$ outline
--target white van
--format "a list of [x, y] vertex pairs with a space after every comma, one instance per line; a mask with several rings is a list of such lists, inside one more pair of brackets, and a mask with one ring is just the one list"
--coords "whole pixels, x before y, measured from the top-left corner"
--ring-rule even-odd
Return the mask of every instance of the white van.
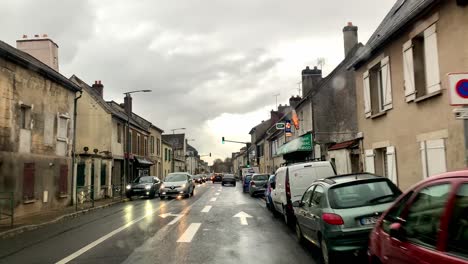
[[279, 168], [275, 173], [276, 177], [274, 186], [272, 186], [271, 194], [275, 211], [283, 216], [287, 224], [290, 224], [293, 219], [294, 213], [292, 206], [293, 202], [301, 199], [303, 194], [306, 190], [315, 180], [336, 175], [335, 169], [329, 161], [321, 161], [319, 162], [309, 162], [294, 164], [284, 167]]

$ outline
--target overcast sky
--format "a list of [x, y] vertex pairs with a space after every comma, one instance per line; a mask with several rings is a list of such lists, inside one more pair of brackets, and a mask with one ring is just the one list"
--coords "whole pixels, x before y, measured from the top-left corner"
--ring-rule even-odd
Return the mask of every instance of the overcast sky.
[[279, 94], [278, 103], [285, 104], [290, 96], [296, 94], [301, 71], [306, 65], [314, 66], [318, 57], [325, 57], [324, 75], [328, 74], [344, 57], [342, 34], [342, 28], [350, 21], [359, 27], [359, 40], [364, 44], [396, 0], [305, 0], [283, 1], [261, 0], [180, 0], [176, 1], [148, 0], [128, 1], [120, 0], [71, 1], [55, 0], [15, 0], [3, 1], [0, 10], [0, 39], [12, 45], [23, 35], [48, 34], [59, 46], [60, 72], [69, 78], [73, 73], [90, 84], [97, 80], [103, 80], [105, 99], [123, 102], [123, 92], [138, 89], [153, 89], [151, 94], [134, 94], [133, 99], [133, 110], [170, 134], [172, 128], [186, 127], [187, 137], [196, 140], [190, 143], [202, 154], [212, 152], [213, 158], [225, 158], [243, 146], [234, 144], [221, 145], [221, 138], [244, 141], [250, 140], [248, 133], [254, 125], [269, 118], [269, 112], [275, 105], [275, 94]]

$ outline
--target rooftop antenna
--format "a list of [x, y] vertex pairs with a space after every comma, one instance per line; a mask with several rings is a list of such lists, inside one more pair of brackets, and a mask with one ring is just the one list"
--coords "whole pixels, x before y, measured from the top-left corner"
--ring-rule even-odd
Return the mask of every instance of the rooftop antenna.
[[275, 97], [276, 101], [276, 103], [275, 108], [278, 107], [278, 102], [277, 104], [278, 98], [278, 96], [280, 96], [279, 92], [278, 94], [274, 94], [273, 96]]

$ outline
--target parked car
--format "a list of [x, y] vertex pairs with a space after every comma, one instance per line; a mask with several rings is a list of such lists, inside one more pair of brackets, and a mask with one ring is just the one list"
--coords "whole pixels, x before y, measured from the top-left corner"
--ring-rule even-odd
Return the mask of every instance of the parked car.
[[171, 173], [167, 175], [165, 181], [161, 184], [160, 189], [160, 198], [163, 199], [167, 197], [174, 197], [183, 196], [186, 198], [193, 196], [195, 187], [195, 185], [190, 174], [183, 172], [174, 172], [176, 173]]
[[305, 239], [320, 247], [324, 264], [336, 263], [336, 257], [350, 255], [365, 256], [370, 233], [379, 217], [393, 202], [401, 193], [398, 187], [387, 178], [371, 174], [357, 174], [341, 175], [315, 181], [305, 192], [300, 200], [293, 202], [296, 218], [296, 234], [299, 241]]
[[395, 202], [380, 218], [371, 234], [368, 253], [371, 264], [379, 263], [383, 264], [390, 263], [440, 263], [453, 264], [468, 263], [468, 170], [446, 173], [428, 178], [417, 184], [398, 198]]
[[264, 194], [269, 177], [269, 175], [267, 174], [253, 174], [249, 184], [249, 194], [253, 197], [256, 195], [260, 194]]
[[275, 182], [276, 175], [270, 175], [269, 179], [267, 183], [267, 187], [265, 191], [265, 196], [266, 206], [270, 211], [274, 210], [273, 205], [273, 201], [271, 195], [272, 188], [274, 188], [276, 183]]
[[212, 183], [218, 182], [222, 182], [223, 176], [223, 175], [218, 173], [216, 174], [212, 177]]
[[236, 186], [236, 182], [235, 178], [233, 174], [224, 174], [222, 180], [222, 186], [227, 185], [225, 184], [230, 184], [234, 186], [234, 187]]
[[244, 194], [245, 193], [249, 192], [250, 182], [252, 175], [253, 174], [248, 174], [244, 176], [243, 179], [242, 184]]
[[196, 183], [201, 184], [203, 183], [203, 180], [201, 175], [194, 175], [193, 177], [193, 181]]
[[274, 213], [282, 216], [288, 225], [292, 225], [295, 219], [294, 215], [294, 211], [292, 207], [292, 203], [301, 199], [302, 196], [305, 191], [314, 181], [318, 179], [336, 175], [334, 168], [330, 162], [326, 161], [320, 162], [309, 162], [289, 165], [289, 166], [279, 168], [276, 172], [276, 184], [275, 188], [272, 188], [272, 197], [274, 208]]
[[161, 183], [159, 179], [155, 176], [142, 176], [137, 178], [131, 183], [126, 186], [126, 197], [130, 199], [135, 195], [140, 196], [146, 196], [150, 198], [151, 199], [155, 197], [157, 195], [159, 195], [159, 191]]
[[204, 182], [207, 182], [208, 180], [208, 176], [205, 174], [204, 173], [202, 177]]

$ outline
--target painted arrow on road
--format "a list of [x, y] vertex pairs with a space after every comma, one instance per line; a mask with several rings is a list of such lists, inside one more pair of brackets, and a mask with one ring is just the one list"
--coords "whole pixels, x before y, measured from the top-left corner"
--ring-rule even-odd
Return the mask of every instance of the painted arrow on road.
[[167, 224], [170, 225], [174, 225], [178, 221], [185, 215], [183, 214], [172, 214], [170, 211], [169, 213], [165, 213], [160, 215], [161, 218], [166, 218], [170, 216], [176, 217], [173, 220]]
[[241, 225], [248, 225], [247, 218], [251, 218], [253, 217], [248, 214], [242, 211], [232, 217], [235, 217], [240, 218]]

